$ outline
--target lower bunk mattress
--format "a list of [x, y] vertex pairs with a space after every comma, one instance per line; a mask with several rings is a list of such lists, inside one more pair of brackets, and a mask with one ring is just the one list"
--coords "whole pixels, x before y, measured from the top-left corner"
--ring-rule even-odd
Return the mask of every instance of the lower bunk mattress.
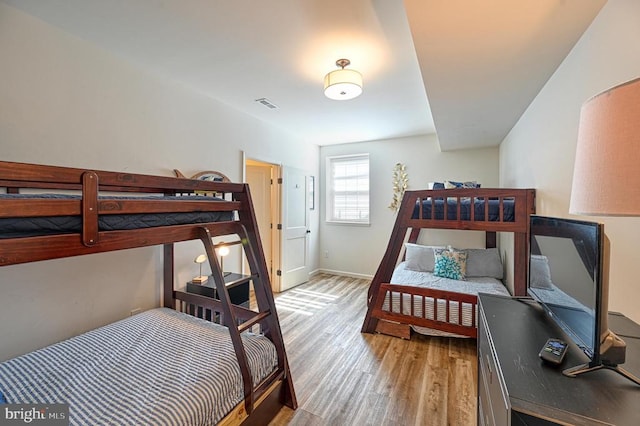
[[[393, 272], [390, 283], [404, 285], [475, 295], [486, 293], [510, 296], [509, 292], [501, 281], [490, 277], [473, 277], [463, 281], [439, 277], [430, 272], [422, 272], [406, 269], [406, 262], [401, 262]], [[426, 313], [425, 318], [455, 324], [459, 324], [458, 315], [460, 307], [460, 302], [451, 302], [448, 319], [446, 315], [445, 301], [438, 300], [437, 318], [434, 317], [433, 299], [428, 297], [425, 306]], [[455, 337], [467, 337], [436, 329], [417, 326], [412, 326], [413, 330], [421, 334], [436, 336]], [[462, 303], [462, 326], [471, 326], [474, 313], [473, 305], [466, 303]], [[392, 297], [392, 304], [390, 308], [388, 296], [383, 303], [383, 311], [400, 312], [400, 298], [397, 294]], [[403, 303], [403, 314], [411, 315], [411, 303], [410, 296], [405, 296]], [[413, 308], [416, 316], [422, 317], [423, 311], [422, 301], [415, 299]], [[475, 314], [477, 319], [477, 308]]]
[[[158, 425], [163, 424], [198, 425], [214, 425], [243, 400], [242, 377], [227, 328], [166, 308], [158, 308], [144, 312], [53, 345], [7, 361], [0, 364], [0, 391], [8, 403], [69, 403], [70, 425]], [[248, 333], [242, 333], [254, 383], [258, 383], [277, 367], [277, 355], [274, 345], [265, 337]]]

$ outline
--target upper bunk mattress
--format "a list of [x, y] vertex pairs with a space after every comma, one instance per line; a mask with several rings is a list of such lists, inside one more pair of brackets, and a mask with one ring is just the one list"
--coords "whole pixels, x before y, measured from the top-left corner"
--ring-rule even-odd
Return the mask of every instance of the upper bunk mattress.
[[[163, 226], [216, 222], [233, 220], [234, 216], [233, 212], [225, 211], [217, 212], [206, 211], [202, 212], [151, 213], [135, 214], [103, 214], [98, 217], [99, 231], [130, 230]], [[76, 233], [82, 232], [82, 216], [57, 216], [13, 218], [0, 218], [0, 238], [9, 238]], [[54, 194], [0, 194], [0, 200], [5, 199], [27, 198], [32, 199], [81, 199], [81, 196]], [[101, 196], [98, 200], [158, 200], [176, 202], [184, 201], [187, 197], [183, 196], [127, 197], [112, 196], [106, 197]], [[197, 196], [197, 201], [224, 201], [220, 198], [213, 197]]]
[[[497, 199], [488, 199], [488, 221], [515, 222], [515, 199], [506, 198], [502, 199], [503, 211], [503, 216], [501, 221], [500, 216], [500, 207], [501, 201]], [[474, 198], [473, 208], [470, 197], [460, 198], [460, 216], [459, 220], [471, 220], [471, 211], [474, 210], [474, 221], [485, 221], [485, 205], [487, 202], [486, 198]], [[458, 220], [458, 198], [451, 197], [446, 199], [447, 211], [447, 220]], [[438, 220], [444, 220], [445, 212], [445, 199], [441, 198], [435, 198], [433, 204], [435, 206], [433, 219]], [[422, 218], [427, 219], [431, 219], [432, 203], [431, 198], [422, 199]], [[412, 215], [412, 219], [419, 219], [420, 206], [417, 202]]]
[[[170, 424], [195, 425], [212, 425], [221, 420], [229, 411], [243, 400], [243, 386], [241, 374], [229, 333], [226, 327], [165, 308], [157, 308], [128, 318], [34, 352], [13, 359], [0, 364], [0, 391], [8, 403], [69, 403], [70, 425], [102, 424], [135, 425]], [[242, 335], [254, 383], [258, 383], [277, 367], [277, 355], [274, 345], [265, 337], [248, 333]]]

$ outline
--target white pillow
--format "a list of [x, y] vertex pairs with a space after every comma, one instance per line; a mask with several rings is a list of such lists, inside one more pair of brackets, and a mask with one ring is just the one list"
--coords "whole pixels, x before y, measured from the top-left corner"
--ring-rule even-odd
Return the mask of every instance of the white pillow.
[[405, 243], [406, 251], [405, 257], [406, 265], [405, 265], [407, 269], [420, 272], [433, 272], [435, 262], [434, 251], [435, 248], [445, 248], [441, 246], [427, 246], [411, 243]]
[[466, 271], [466, 277], [490, 277], [502, 280], [503, 278], [503, 266], [498, 249], [496, 248], [491, 248], [487, 249], [466, 249], [467, 254]]

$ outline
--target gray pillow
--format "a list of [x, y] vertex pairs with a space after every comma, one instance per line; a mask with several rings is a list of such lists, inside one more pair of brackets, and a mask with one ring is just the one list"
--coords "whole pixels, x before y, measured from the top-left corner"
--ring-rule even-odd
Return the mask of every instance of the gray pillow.
[[501, 280], [503, 279], [503, 266], [498, 249], [496, 248], [490, 248], [488, 249], [466, 249], [467, 254], [466, 273], [466, 277], [490, 277]]
[[435, 260], [433, 248], [444, 248], [440, 246], [427, 246], [410, 243], [405, 243], [406, 251], [405, 260], [407, 269], [420, 272], [433, 272]]
[[530, 274], [529, 283], [530, 287], [541, 288], [553, 290], [553, 285], [547, 257], [540, 255], [531, 255], [530, 268]]

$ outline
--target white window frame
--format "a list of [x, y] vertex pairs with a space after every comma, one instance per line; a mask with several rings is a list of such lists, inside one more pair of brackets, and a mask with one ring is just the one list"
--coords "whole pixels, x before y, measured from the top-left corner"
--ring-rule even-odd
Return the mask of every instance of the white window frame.
[[[331, 156], [326, 158], [326, 223], [338, 223], [368, 225], [370, 224], [370, 167], [369, 154], [355, 154], [351, 155]], [[361, 167], [357, 170], [351, 169], [351, 174], [364, 172], [366, 173], [340, 179], [336, 179], [334, 175], [335, 168], [340, 165], [350, 167]], [[336, 195], [342, 192], [344, 197], [349, 197], [350, 204], [355, 204], [355, 208], [349, 209], [345, 208], [336, 210]], [[337, 191], [336, 185], [344, 186], [350, 184], [350, 191]]]

